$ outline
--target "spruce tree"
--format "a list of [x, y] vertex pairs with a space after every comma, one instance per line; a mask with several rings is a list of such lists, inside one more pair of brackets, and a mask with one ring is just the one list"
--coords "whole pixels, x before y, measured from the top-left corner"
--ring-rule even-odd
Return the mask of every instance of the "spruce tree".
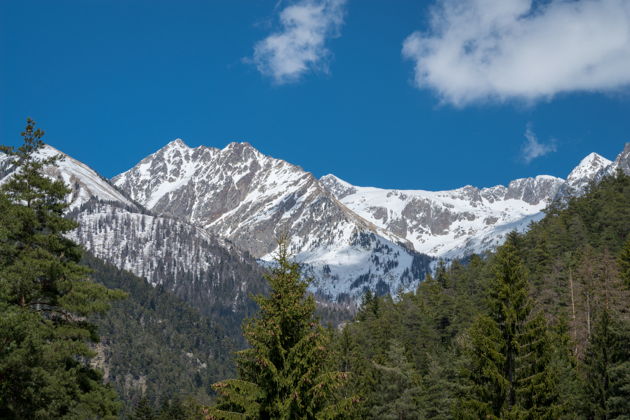
[[553, 419], [556, 414], [557, 391], [550, 364], [551, 352], [546, 321], [542, 315], [532, 315], [532, 303], [528, 295], [528, 284], [525, 269], [517, 250], [518, 236], [513, 232], [495, 256], [493, 280], [489, 286], [488, 314], [479, 316], [473, 324], [469, 332], [470, 340], [467, 350], [468, 358], [466, 373], [468, 380], [468, 391], [460, 401], [458, 413], [461, 418], [500, 418]]
[[206, 409], [207, 419], [303, 419], [342, 418], [352, 404], [352, 398], [336, 399], [335, 391], [346, 381], [347, 373], [334, 371], [330, 368], [331, 345], [329, 332], [323, 329], [314, 317], [315, 305], [314, 297], [306, 294], [308, 283], [300, 279], [299, 265], [289, 259], [286, 240], [279, 241], [279, 249], [274, 266], [266, 277], [271, 289], [270, 296], [256, 296], [255, 300], [260, 306], [260, 314], [244, 323], [244, 334], [251, 347], [237, 354], [239, 378], [223, 381], [212, 386], [221, 395], [216, 406]]
[[457, 360], [457, 355], [449, 351], [448, 353], [442, 354], [440, 359], [434, 357], [430, 358], [427, 371], [422, 378], [421, 384], [420, 403], [419, 401], [421, 418], [425, 419], [446, 420], [452, 418], [452, 407], [454, 402], [455, 388], [457, 373], [452, 361]]
[[337, 360], [337, 370], [350, 373], [347, 383], [340, 390], [338, 394], [344, 398], [353, 397], [357, 403], [355, 407], [354, 413], [357, 418], [365, 418], [369, 413], [369, 407], [364, 403], [373, 401], [374, 390], [377, 379], [377, 374], [373, 364], [364, 353], [365, 349], [358, 343], [357, 339], [351, 329], [352, 325], [345, 325], [342, 330], [337, 336], [335, 341], [336, 347], [335, 356]]
[[577, 359], [575, 353], [575, 343], [572, 339], [570, 333], [569, 322], [565, 314], [558, 319], [554, 325], [550, 335], [553, 349], [551, 363], [551, 367], [554, 377], [557, 378], [557, 390], [560, 397], [557, 411], [558, 419], [574, 419], [576, 414], [579, 410], [581, 398], [581, 390], [583, 385], [577, 371]]
[[157, 420], [157, 416], [155, 411], [146, 397], [143, 397], [138, 403], [135, 408], [133, 413], [130, 417], [130, 420]]
[[63, 216], [68, 206], [65, 200], [69, 190], [62, 181], [51, 179], [43, 174], [45, 166], [56, 164], [59, 158], [54, 156], [42, 156], [43, 132], [35, 128], [35, 123], [29, 119], [23, 136], [23, 145], [16, 149], [2, 146], [2, 150], [9, 155], [15, 170], [0, 190], [0, 344], [0, 417], [8, 419], [51, 419], [115, 418], [120, 407], [113, 389], [102, 384], [102, 375], [88, 364], [93, 354], [87, 343], [98, 341], [95, 327], [86, 320], [87, 315], [106, 310], [110, 301], [123, 296], [120, 292], [111, 291], [87, 278], [90, 270], [80, 265], [81, 248], [64, 235], [78, 225]]

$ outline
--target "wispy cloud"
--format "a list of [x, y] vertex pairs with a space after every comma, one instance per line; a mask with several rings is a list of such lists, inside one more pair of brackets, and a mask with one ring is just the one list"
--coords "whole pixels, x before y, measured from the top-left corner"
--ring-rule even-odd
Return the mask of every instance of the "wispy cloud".
[[328, 65], [331, 54], [325, 44], [328, 39], [339, 36], [343, 22], [346, 0], [302, 0], [288, 6], [279, 12], [281, 30], [256, 43], [252, 60], [261, 73], [272, 78], [276, 83], [281, 84], [298, 81], [304, 74], [310, 71], [317, 71], [328, 72]]
[[460, 106], [479, 101], [517, 99], [528, 101], [550, 98], [559, 93], [577, 91], [610, 91], [630, 84], [630, 0], [552, 0], [545, 2], [526, 0], [439, 0], [433, 10], [428, 31], [412, 33], [403, 43], [403, 55], [415, 63], [414, 79], [417, 87], [434, 89], [444, 102]]
[[522, 146], [522, 158], [526, 164], [528, 164], [535, 159], [556, 151], [557, 150], [556, 145], [554, 140], [552, 140], [547, 144], [539, 142], [537, 137], [530, 126], [528, 126], [524, 135], [526, 139]]

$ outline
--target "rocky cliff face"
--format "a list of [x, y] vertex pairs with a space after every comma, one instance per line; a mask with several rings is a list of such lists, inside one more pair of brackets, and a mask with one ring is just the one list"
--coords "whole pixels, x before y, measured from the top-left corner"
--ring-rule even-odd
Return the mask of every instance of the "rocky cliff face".
[[607, 167], [603, 168], [598, 174], [599, 177], [606, 175], [613, 175], [618, 170], [630, 175], [630, 143], [626, 143], [624, 149], [617, 157], [614, 162]]

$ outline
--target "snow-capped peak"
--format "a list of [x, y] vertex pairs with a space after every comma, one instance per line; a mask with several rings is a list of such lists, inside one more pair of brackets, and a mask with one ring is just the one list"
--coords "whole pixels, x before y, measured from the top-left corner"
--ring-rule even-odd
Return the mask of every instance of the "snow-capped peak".
[[[291, 249], [298, 261], [310, 267], [316, 289], [330, 296], [359, 295], [364, 287], [375, 288], [381, 280], [392, 290], [409, 286], [423, 275], [422, 253], [433, 257], [458, 258], [492, 249], [501, 243], [511, 230], [526, 230], [530, 223], [543, 217], [542, 210], [563, 190], [570, 195], [582, 191], [572, 189], [564, 179], [546, 175], [514, 180], [507, 185], [481, 189], [470, 185], [450, 191], [398, 190], [355, 186], [331, 174], [325, 175], [318, 180], [298, 166], [263, 154], [247, 142], [231, 142], [221, 149], [201, 146], [189, 148], [177, 140], [142, 161], [133, 169], [114, 178], [115, 184], [155, 213], [179, 218], [226, 238], [263, 260], [269, 259], [276, 247], [276, 236], [287, 232], [292, 236]], [[596, 154], [590, 154], [570, 175], [570, 180], [586, 183], [611, 162]]]
[[621, 170], [625, 173], [630, 174], [630, 142], [626, 143], [623, 151], [619, 154], [615, 160], [606, 170], [609, 175], [613, 175], [617, 170]]
[[170, 142], [164, 147], [161, 149], [171, 149], [175, 148], [180, 149], [190, 149], [190, 147], [186, 145], [184, 141], [180, 138], [176, 138]]
[[603, 169], [612, 164], [613, 162], [596, 153], [589, 153], [571, 172], [567, 178], [567, 182], [573, 186], [577, 186], [577, 184], [587, 183], [591, 180]]

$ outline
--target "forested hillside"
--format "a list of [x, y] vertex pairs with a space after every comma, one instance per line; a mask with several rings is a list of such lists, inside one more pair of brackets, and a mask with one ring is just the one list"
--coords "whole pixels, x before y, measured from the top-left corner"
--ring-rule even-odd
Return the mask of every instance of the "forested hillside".
[[352, 372], [348, 393], [362, 395], [359, 417], [420, 419], [473, 418], [625, 418], [630, 411], [630, 177], [619, 173], [595, 186], [583, 197], [570, 200], [566, 207], [552, 206], [543, 220], [532, 225], [528, 233], [521, 235], [513, 234], [497, 253], [483, 257], [473, 256], [467, 264], [439, 265], [435, 276], [422, 283], [415, 292], [401, 295], [396, 299], [366, 296], [357, 318], [339, 333], [336, 340], [337, 362], [340, 369]]
[[86, 254], [83, 262], [93, 270], [92, 279], [110, 288], [120, 289], [128, 293], [128, 298], [114, 303], [109, 311], [93, 318], [101, 339], [98, 349], [97, 365], [104, 371], [106, 381], [113, 384], [125, 405], [123, 412], [128, 412], [144, 397], [150, 405], [157, 407], [173, 396], [184, 397], [194, 397], [201, 402], [209, 400], [210, 384], [234, 372], [232, 357], [235, 341], [240, 342], [240, 332], [227, 330], [217, 321], [212, 321], [160, 286], [154, 288], [147, 281]]

